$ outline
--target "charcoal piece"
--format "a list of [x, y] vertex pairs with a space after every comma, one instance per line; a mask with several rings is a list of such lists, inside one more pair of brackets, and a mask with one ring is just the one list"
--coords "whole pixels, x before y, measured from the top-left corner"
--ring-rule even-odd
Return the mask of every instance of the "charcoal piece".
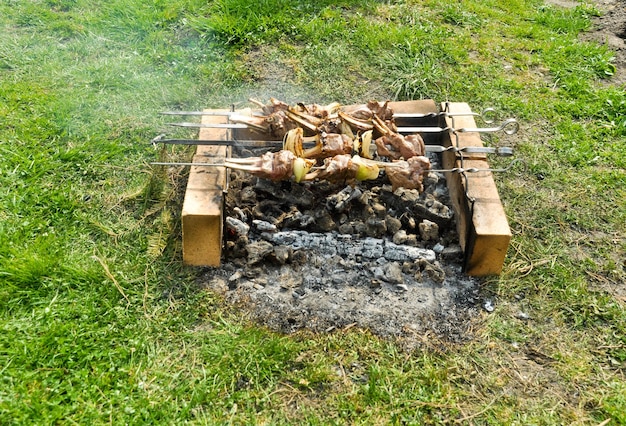
[[442, 267], [436, 262], [433, 263], [427, 263], [423, 270], [423, 275], [425, 275], [435, 282], [439, 283], [443, 283], [445, 279], [446, 274]]
[[241, 236], [246, 236], [250, 230], [250, 226], [242, 221], [238, 219], [233, 217], [227, 216], [225, 220], [226, 226], [228, 231], [233, 233], [234, 235]]
[[265, 179], [256, 179], [256, 182], [254, 186], [254, 191], [259, 195], [268, 196], [275, 200], [284, 200], [287, 196], [288, 191], [281, 189], [281, 184]]
[[362, 195], [362, 191], [357, 187], [346, 186], [344, 189], [337, 193], [331, 195], [326, 198], [326, 208], [331, 212], [341, 213], [342, 212], [349, 208], [350, 204], [353, 200], [358, 200]]
[[431, 194], [424, 193], [420, 194], [417, 190], [398, 188], [394, 193], [386, 190], [381, 191], [380, 197], [387, 205], [399, 211], [411, 213], [418, 219], [427, 219], [438, 224], [439, 226], [444, 227], [450, 226], [453, 218], [453, 211], [433, 197]]
[[404, 279], [401, 267], [398, 262], [389, 262], [385, 267], [385, 280], [390, 283], [397, 284], [403, 283]]
[[367, 227], [365, 223], [361, 221], [355, 221], [353, 224], [354, 233], [358, 235], [365, 235]]
[[366, 222], [366, 234], [370, 237], [381, 238], [387, 231], [387, 226], [385, 220], [377, 218], [369, 218]]
[[409, 230], [413, 230], [416, 228], [417, 224], [415, 218], [410, 214], [406, 212], [400, 216], [400, 219], [403, 227]]
[[336, 224], [327, 210], [323, 209], [319, 209], [314, 212], [314, 221], [311, 227], [314, 232], [328, 232], [337, 228]]
[[398, 230], [393, 236], [392, 240], [394, 244], [398, 244], [399, 245], [403, 244], [407, 241], [408, 237], [406, 231], [404, 230]]
[[339, 226], [338, 231], [341, 234], [351, 234], [355, 233], [355, 230], [351, 223], [344, 223]]
[[291, 206], [295, 206], [301, 209], [310, 209], [315, 205], [316, 201], [316, 197], [314, 193], [303, 185], [297, 185], [292, 185], [290, 190], [287, 194], [285, 198], [285, 203]]
[[257, 202], [257, 196], [254, 188], [250, 186], [245, 186], [247, 187], [242, 188], [239, 194], [239, 202], [236, 204], [243, 205], [255, 205]]
[[273, 200], [268, 200], [261, 201], [256, 205], [252, 211], [252, 215], [257, 219], [258, 219], [274, 224], [278, 221], [277, 218], [284, 216], [284, 211], [282, 210], [280, 205]]
[[395, 218], [392, 216], [388, 215], [385, 219], [385, 223], [386, 225], [387, 231], [390, 235], [394, 235], [395, 234], [401, 229], [402, 225], [401, 221], [399, 219]]
[[274, 224], [266, 221], [256, 219], [252, 221], [257, 231], [262, 232], [276, 232], [278, 227]]
[[452, 246], [445, 247], [441, 254], [441, 258], [446, 260], [459, 261], [463, 258], [463, 252], [460, 246], [456, 245]]
[[272, 260], [273, 260], [280, 265], [286, 264], [292, 256], [293, 251], [290, 247], [282, 246], [276, 246], [273, 250]]
[[439, 235], [439, 226], [435, 223], [426, 219], [424, 219], [419, 225], [419, 232], [422, 240], [427, 241], [432, 241], [437, 239]]
[[404, 244], [408, 245], [413, 247], [418, 245], [418, 242], [417, 235], [413, 234], [407, 234], [407, 238]]
[[370, 269], [370, 271], [376, 281], [386, 281], [385, 273], [384, 269], [380, 266], [375, 266]]
[[308, 214], [304, 214], [298, 210], [294, 208], [290, 212], [283, 216], [281, 221], [284, 228], [287, 229], [307, 229], [315, 223], [315, 218]]
[[274, 246], [270, 243], [266, 241], [259, 241], [248, 244], [246, 248], [248, 255], [247, 262], [248, 260], [248, 265], [253, 265], [257, 264], [263, 260], [266, 256], [273, 252]]
[[383, 218], [386, 216], [387, 212], [387, 208], [383, 205], [379, 203], [373, 203], [371, 207], [374, 215], [379, 218]]

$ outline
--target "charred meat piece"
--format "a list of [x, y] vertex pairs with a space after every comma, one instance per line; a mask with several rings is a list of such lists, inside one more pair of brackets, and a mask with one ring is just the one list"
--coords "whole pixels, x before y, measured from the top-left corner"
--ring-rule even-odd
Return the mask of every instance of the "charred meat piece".
[[388, 121], [393, 120], [393, 116], [394, 112], [388, 105], [389, 101], [379, 102], [371, 99], [366, 105], [362, 105], [350, 111], [349, 110], [349, 115], [355, 119], [363, 121], [372, 121], [374, 114], [384, 121]]
[[336, 133], [341, 134], [345, 134], [350, 137], [352, 136], [349, 126], [344, 127], [341, 119], [337, 116], [332, 118], [331, 117], [324, 119], [322, 123], [318, 127], [318, 132], [331, 134]]
[[308, 114], [310, 116], [322, 119], [333, 118], [331, 117], [335, 116], [341, 107], [342, 106], [338, 103], [335, 102], [324, 106], [317, 104], [312, 104], [306, 105], [302, 103], [298, 103], [296, 108], [292, 109]]
[[[333, 183], [337, 183], [355, 180], [359, 169], [359, 165], [352, 161], [352, 157], [346, 153], [342, 155], [337, 155], [331, 158], [326, 158], [324, 161], [324, 168], [316, 172], [313, 178], [324, 179]], [[309, 177], [307, 174], [307, 180]]]
[[240, 122], [248, 125], [254, 129], [268, 132], [274, 136], [283, 137], [289, 130], [300, 127], [308, 131], [309, 136], [323, 130], [336, 130], [338, 123], [337, 113], [341, 107], [339, 103], [334, 103], [324, 106], [316, 104], [307, 105], [300, 103], [292, 107], [286, 103], [271, 97], [268, 105], [254, 99], [249, 99], [249, 101], [260, 107], [263, 115], [259, 117], [245, 117], [242, 121], [238, 115], [231, 121]]
[[430, 168], [430, 162], [427, 157], [421, 156], [417, 156], [406, 159], [406, 161], [400, 161], [392, 163], [384, 169], [391, 184], [394, 191], [398, 188], [416, 189], [421, 193], [423, 190], [423, 178]]
[[419, 134], [410, 135], [406, 137], [397, 133], [394, 124], [385, 121], [374, 115], [373, 121], [374, 127], [382, 136], [376, 139], [375, 143], [378, 149], [378, 154], [396, 160], [402, 158], [407, 159], [416, 156], [424, 155], [425, 151], [425, 146], [423, 140]]
[[311, 136], [322, 132], [331, 133], [344, 133], [353, 138], [353, 131], [357, 133], [375, 129], [379, 134], [383, 135], [396, 130], [392, 109], [388, 107], [388, 101], [384, 102], [371, 101], [349, 113], [342, 111], [339, 103], [333, 103], [326, 105], [299, 103], [293, 107], [284, 102], [271, 97], [269, 103], [265, 104], [255, 99], [248, 100], [261, 108], [262, 115], [250, 115], [236, 114], [229, 116], [232, 122], [245, 124], [251, 129], [278, 137], [284, 137], [289, 130], [300, 127], [304, 129], [306, 135]]
[[262, 111], [263, 115], [268, 116], [278, 111], [285, 111], [289, 109], [289, 105], [284, 102], [272, 97], [270, 99], [268, 104], [264, 104], [256, 99], [250, 98], [249, 101], [254, 104], [260, 107]]
[[394, 112], [388, 105], [389, 101], [384, 102], [370, 101], [367, 105], [362, 105], [348, 112], [340, 112], [339, 116], [346, 122], [356, 131], [363, 131], [375, 129], [378, 135], [384, 135], [390, 132], [395, 132], [397, 129], [393, 116]]
[[355, 109], [348, 112], [347, 114], [351, 117], [357, 120], [364, 121], [368, 122], [372, 120], [374, 114], [372, 110], [366, 105], [361, 105]]
[[274, 136], [282, 138], [288, 131], [297, 128], [299, 125], [289, 118], [287, 111], [283, 110], [278, 110], [266, 117], [264, 121], [267, 125], [269, 129], [270, 134]]
[[229, 118], [231, 122], [245, 124], [252, 130], [254, 130], [277, 137], [282, 138], [290, 130], [298, 127], [298, 123], [293, 120], [289, 117], [289, 111], [279, 109], [271, 114], [264, 116], [252, 116], [240, 114], [231, 114]]
[[368, 109], [372, 111], [372, 113], [384, 121], [392, 121], [393, 119], [394, 112], [388, 105], [390, 101], [380, 102], [376, 101], [372, 100], [373, 101], [369, 101], [367, 105]]
[[259, 166], [260, 170], [256, 175], [260, 177], [275, 181], [289, 179], [293, 174], [293, 163], [296, 158], [291, 152], [282, 150], [275, 153], [270, 153], [270, 152], [263, 154], [260, 158]]
[[397, 160], [402, 158], [407, 159], [417, 156], [423, 156], [425, 152], [425, 146], [422, 138], [417, 134], [405, 136], [391, 132], [375, 140], [379, 155], [387, 157], [394, 160]]
[[290, 116], [290, 106], [284, 102], [271, 97], [268, 105], [252, 98], [248, 100], [261, 108], [262, 115], [254, 115], [252, 116], [235, 114], [230, 116], [231, 122], [246, 124], [249, 128], [281, 138], [290, 130], [299, 127], [299, 123]]
[[225, 162], [225, 167], [248, 172], [258, 177], [275, 181], [288, 180], [293, 176], [297, 183], [301, 181], [316, 161], [297, 157], [292, 151], [282, 150], [277, 152], [268, 152], [259, 157], [243, 158], [232, 158]]
[[351, 154], [353, 149], [353, 141], [349, 136], [342, 134], [330, 133], [332, 134], [322, 133], [315, 147], [305, 150], [304, 151], [304, 157], [309, 158], [325, 158], [345, 154]]

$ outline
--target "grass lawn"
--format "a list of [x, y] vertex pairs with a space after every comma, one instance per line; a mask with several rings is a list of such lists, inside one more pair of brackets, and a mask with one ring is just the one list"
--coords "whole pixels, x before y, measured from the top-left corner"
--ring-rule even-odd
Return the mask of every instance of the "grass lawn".
[[[613, 53], [605, 46], [577, 39], [600, 11], [588, 2], [567, 10], [532, 0], [455, 2], [436, 0], [374, 1], [116, 0], [0, 0], [0, 424], [445, 424], [626, 424], [626, 92], [611, 82]], [[182, 179], [148, 165], [166, 153], [153, 150], [147, 142], [165, 128], [159, 110], [224, 107], [253, 97], [265, 100], [271, 95], [291, 101], [359, 103], [371, 98], [401, 100], [426, 98], [467, 102], [475, 111], [494, 106], [503, 116], [515, 116], [524, 126], [514, 141], [517, 156], [525, 159], [525, 167], [496, 178], [514, 235], [502, 276], [486, 279], [482, 290], [496, 299], [496, 310], [475, 323], [475, 339], [461, 346], [432, 341], [407, 354], [397, 344], [354, 329], [327, 335], [279, 335], [252, 324], [196, 283], [197, 269], [181, 266], [179, 211]], [[518, 319], [518, 311], [529, 313], [530, 320]]]

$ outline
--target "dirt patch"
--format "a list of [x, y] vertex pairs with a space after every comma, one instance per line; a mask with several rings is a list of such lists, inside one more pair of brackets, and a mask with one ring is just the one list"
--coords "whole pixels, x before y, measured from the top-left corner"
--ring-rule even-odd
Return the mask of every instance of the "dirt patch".
[[626, 0], [600, 0], [595, 2], [603, 15], [594, 19], [592, 29], [580, 35], [582, 40], [587, 41], [593, 41], [603, 44], [607, 44], [615, 53], [615, 57], [614, 64], [616, 68], [615, 74], [609, 81], [610, 84], [619, 85], [626, 84]]
[[546, 3], [552, 5], [565, 8], [572, 8], [576, 7], [579, 3], [577, 1], [569, 0], [547, 0]]
[[[613, 62], [616, 68], [614, 76], [608, 82], [609, 84], [616, 85], [626, 84], [626, 0], [599, 0], [594, 2], [601, 12], [601, 16], [594, 18], [592, 28], [588, 31], [580, 35], [580, 39], [584, 41], [591, 41], [606, 45], [615, 52], [615, 59]], [[568, 0], [547, 0], [546, 3], [555, 6], [565, 8], [573, 8], [579, 5], [579, 2]]]

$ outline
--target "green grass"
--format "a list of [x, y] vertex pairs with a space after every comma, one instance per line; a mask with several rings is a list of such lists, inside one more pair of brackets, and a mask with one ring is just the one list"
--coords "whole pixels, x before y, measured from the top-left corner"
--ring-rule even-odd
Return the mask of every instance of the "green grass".
[[[605, 46], [577, 40], [599, 10], [585, 2], [570, 11], [532, 1], [397, 1], [305, 2], [224, 0], [209, 2], [193, 0], [88, 2], [83, 0], [1, 1], [0, 11], [0, 424], [79, 424], [412, 424], [453, 422], [484, 424], [596, 424], [610, 418], [612, 424], [626, 424], [626, 301], [622, 287], [626, 279], [626, 163], [626, 96], [623, 87], [611, 86], [612, 52]], [[410, 352], [358, 329], [320, 337], [304, 333], [283, 337], [254, 325], [197, 284], [198, 269], [181, 267], [179, 212], [181, 179], [146, 165], [161, 155], [146, 144], [164, 128], [160, 110], [227, 106], [250, 96], [321, 102], [427, 98], [468, 102], [475, 111], [489, 106], [522, 122], [522, 133], [513, 141], [526, 166], [497, 179], [514, 236], [502, 276], [485, 281], [483, 290], [497, 299], [497, 310], [475, 324], [476, 338], [463, 346], [432, 342]], [[514, 317], [520, 309], [532, 316], [528, 322]], [[503, 136], [489, 141], [508, 143]], [[189, 155], [168, 150], [167, 155]]]

